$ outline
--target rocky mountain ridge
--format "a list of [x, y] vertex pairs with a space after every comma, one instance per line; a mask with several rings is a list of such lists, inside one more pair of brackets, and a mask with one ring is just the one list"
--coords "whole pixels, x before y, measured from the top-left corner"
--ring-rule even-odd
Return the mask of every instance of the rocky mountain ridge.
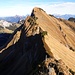
[[44, 9], [39, 8], [35, 7], [37, 8], [34, 8], [31, 14], [31, 16], [28, 16], [22, 25], [14, 31], [14, 32], [10, 37], [8, 41], [5, 45], [0, 48], [0, 75], [5, 75], [3, 74], [10, 75], [51, 75], [49, 74], [58, 75], [72, 75], [72, 72], [74, 75], [75, 67], [75, 52], [74, 54], [75, 46], [75, 41], [74, 37], [75, 35], [75, 31], [73, 30], [75, 27], [75, 23], [62, 19], [58, 19], [52, 16], [47, 15], [45, 11], [42, 10]]
[[[39, 23], [39, 25], [43, 31], [47, 31], [48, 33], [49, 34], [45, 37], [45, 41], [47, 45], [49, 48], [50, 49], [46, 51], [51, 51], [56, 59], [62, 59], [65, 63], [65, 64], [71, 68], [72, 67], [70, 66], [74, 67], [74, 57], [75, 53], [73, 52], [75, 49], [75, 38], [74, 40], [75, 35], [75, 31], [74, 32], [75, 29], [75, 23], [65, 20], [65, 22], [63, 19], [59, 19], [59, 20], [54, 17], [50, 16], [47, 15], [46, 12], [45, 12], [40, 9], [35, 8], [34, 11], [34, 15], [35, 13], [36, 17], [38, 17], [37, 23]], [[72, 66], [72, 62], [69, 61], [73, 61], [73, 66]], [[66, 57], [66, 60], [63, 58]], [[73, 27], [74, 29], [74, 30], [72, 29]], [[68, 62], [69, 65], [67, 65]], [[70, 56], [70, 60], [69, 58]]]

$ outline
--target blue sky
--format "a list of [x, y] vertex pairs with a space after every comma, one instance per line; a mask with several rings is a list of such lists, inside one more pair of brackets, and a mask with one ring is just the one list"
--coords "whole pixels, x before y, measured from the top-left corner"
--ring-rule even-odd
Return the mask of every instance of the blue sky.
[[8, 16], [23, 15], [30, 14], [32, 10], [34, 7], [38, 7], [42, 8], [49, 14], [75, 14], [75, 0], [0, 0], [0, 16]]

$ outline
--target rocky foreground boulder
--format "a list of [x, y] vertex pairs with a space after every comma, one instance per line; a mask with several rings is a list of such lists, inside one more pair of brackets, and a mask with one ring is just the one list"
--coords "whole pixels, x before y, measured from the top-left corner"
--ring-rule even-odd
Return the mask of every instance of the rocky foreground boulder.
[[40, 8], [34, 8], [31, 14], [31, 16], [28, 16], [22, 25], [14, 31], [14, 32], [10, 37], [6, 44], [0, 48], [0, 75], [72, 75], [72, 74], [74, 75], [75, 67], [75, 52], [74, 54], [75, 46], [75, 41], [74, 37], [75, 35], [74, 31], [75, 32], [70, 26], [74, 27], [74, 25], [75, 23], [70, 23], [69, 21], [63, 22], [65, 21], [61, 19], [61, 20], [56, 18], [52, 16], [48, 16], [44, 10]]

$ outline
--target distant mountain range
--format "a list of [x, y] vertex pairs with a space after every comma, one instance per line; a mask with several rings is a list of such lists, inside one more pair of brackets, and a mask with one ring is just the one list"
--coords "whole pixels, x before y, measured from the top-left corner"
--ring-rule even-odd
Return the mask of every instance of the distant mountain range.
[[24, 20], [20, 20], [16, 23], [9, 22], [5, 20], [0, 20], [0, 33], [11, 33], [16, 29], [22, 24], [24, 23]]
[[21, 16], [15, 15], [17, 16], [13, 16], [5, 17], [0, 17], [0, 20], [5, 20], [9, 22], [17, 22], [26, 18], [26, 16]]
[[75, 18], [75, 15], [67, 14], [63, 15], [57, 14], [52, 14], [56, 17], [59, 18], [63, 18], [67, 20], [71, 17]]
[[[28, 15], [24, 16], [15, 15], [17, 16], [12, 16], [4, 17], [0, 17], [0, 20], [5, 20], [9, 22], [16, 22], [16, 23], [21, 20], [24, 20], [27, 16]], [[62, 18], [67, 19], [67, 20], [71, 17], [75, 18], [75, 15], [67, 14], [63, 15], [57, 14], [53, 14], [54, 16], [58, 18]]]

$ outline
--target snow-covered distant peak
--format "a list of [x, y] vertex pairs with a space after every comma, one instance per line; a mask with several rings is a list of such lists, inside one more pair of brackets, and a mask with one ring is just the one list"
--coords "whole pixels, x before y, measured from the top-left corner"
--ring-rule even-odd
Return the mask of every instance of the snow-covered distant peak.
[[58, 18], [62, 18], [67, 19], [67, 20], [71, 17], [75, 18], [75, 15], [69, 14], [63, 14], [65, 15], [57, 14], [53, 14], [54, 16]]
[[8, 27], [13, 24], [4, 20], [0, 20], [0, 26], [5, 27], [3, 28]]

